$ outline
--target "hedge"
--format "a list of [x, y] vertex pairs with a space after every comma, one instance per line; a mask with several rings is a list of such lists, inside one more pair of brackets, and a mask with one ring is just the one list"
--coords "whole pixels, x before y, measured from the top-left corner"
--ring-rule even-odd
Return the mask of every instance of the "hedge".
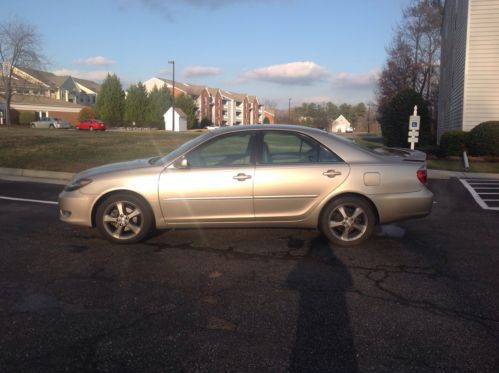
[[469, 133], [459, 130], [452, 131], [446, 132], [441, 136], [440, 143], [440, 149], [444, 155], [449, 156], [460, 156], [463, 152], [467, 150], [467, 145], [469, 137]]
[[32, 122], [36, 121], [36, 116], [35, 112], [23, 111], [21, 111], [19, 117], [19, 123], [21, 124], [28, 125]]
[[499, 121], [487, 121], [480, 124], [472, 129], [469, 134], [468, 149], [471, 155], [478, 156], [486, 155], [493, 156], [499, 156]]

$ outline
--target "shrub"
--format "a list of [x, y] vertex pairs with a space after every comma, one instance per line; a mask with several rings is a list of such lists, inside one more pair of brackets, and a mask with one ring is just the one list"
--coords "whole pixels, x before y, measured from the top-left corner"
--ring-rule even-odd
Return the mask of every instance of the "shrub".
[[95, 110], [91, 107], [85, 107], [81, 109], [78, 115], [78, 119], [80, 122], [95, 118], [96, 116]]
[[23, 111], [21, 111], [19, 117], [19, 123], [21, 124], [28, 125], [32, 122], [36, 121], [36, 116], [35, 112]]
[[206, 117], [203, 117], [200, 123], [199, 127], [201, 128], [205, 128], [209, 126], [213, 126], [213, 124], [211, 120]]
[[470, 133], [459, 130], [455, 130], [453, 131], [445, 132], [442, 136], [440, 140], [440, 148], [443, 154], [449, 156], [460, 156], [463, 152], [467, 150], [467, 146], [469, 135]]
[[422, 147], [432, 143], [433, 139], [431, 134], [430, 121], [430, 116], [427, 104], [421, 95], [413, 90], [408, 89], [398, 92], [389, 103], [379, 108], [379, 120], [385, 145], [392, 147], [408, 147], [409, 116], [413, 115], [413, 107], [417, 105], [420, 118], [419, 142], [417, 144], [417, 148]]
[[489, 121], [481, 123], [470, 131], [469, 135], [468, 148], [471, 155], [481, 156], [482, 155], [499, 156], [499, 121]]

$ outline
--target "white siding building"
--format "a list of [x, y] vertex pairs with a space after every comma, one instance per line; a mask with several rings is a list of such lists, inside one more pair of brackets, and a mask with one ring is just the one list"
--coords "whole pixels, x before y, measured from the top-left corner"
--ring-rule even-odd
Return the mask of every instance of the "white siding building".
[[442, 28], [441, 72], [439, 99], [438, 140], [444, 132], [452, 130], [460, 130], [469, 131], [481, 122], [499, 119], [499, 0], [446, 0]]
[[[172, 112], [173, 108], [171, 106], [164, 115], [165, 129], [167, 131], [172, 131], [176, 132], [183, 131], [187, 131], [187, 117], [185, 113], [179, 108], [175, 108], [175, 114], [174, 123], [172, 121]], [[173, 130], [173, 125], [175, 126]]]
[[351, 123], [342, 115], [340, 115], [337, 119], [332, 122], [329, 132], [340, 132], [345, 133], [351, 127]]

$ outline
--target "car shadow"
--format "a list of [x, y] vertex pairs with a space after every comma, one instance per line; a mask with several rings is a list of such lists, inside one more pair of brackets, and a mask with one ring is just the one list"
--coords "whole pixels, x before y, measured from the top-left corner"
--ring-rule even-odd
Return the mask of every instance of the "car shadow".
[[352, 287], [352, 278], [346, 266], [336, 257], [327, 240], [320, 236], [312, 241], [307, 255], [300, 261], [290, 273], [287, 280], [289, 287], [298, 291], [300, 295], [299, 310], [294, 348], [290, 357], [289, 372], [357, 372], [358, 368], [346, 298], [346, 292]]

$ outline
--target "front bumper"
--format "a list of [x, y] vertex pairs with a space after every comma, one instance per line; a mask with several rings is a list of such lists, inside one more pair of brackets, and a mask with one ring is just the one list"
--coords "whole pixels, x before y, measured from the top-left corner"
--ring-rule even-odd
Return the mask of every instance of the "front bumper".
[[92, 207], [96, 196], [83, 194], [78, 191], [68, 192], [63, 191], [59, 196], [59, 217], [61, 221], [72, 224], [91, 227], [92, 225]]

